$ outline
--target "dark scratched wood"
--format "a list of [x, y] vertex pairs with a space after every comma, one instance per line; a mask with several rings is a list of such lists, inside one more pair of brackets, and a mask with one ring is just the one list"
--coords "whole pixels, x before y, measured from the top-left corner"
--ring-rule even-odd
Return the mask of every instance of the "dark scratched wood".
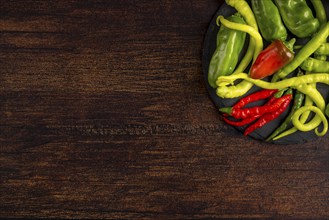
[[154, 1], [144, 0], [86, 0], [34, 1], [0, 0], [0, 217], [60, 218], [199, 219], [226, 217], [329, 218], [329, 147], [328, 135], [313, 142], [302, 145], [277, 146], [247, 139], [235, 130], [223, 123], [208, 95], [204, 85], [201, 66], [201, 54], [204, 35], [211, 18], [223, 1], [175, 0]]

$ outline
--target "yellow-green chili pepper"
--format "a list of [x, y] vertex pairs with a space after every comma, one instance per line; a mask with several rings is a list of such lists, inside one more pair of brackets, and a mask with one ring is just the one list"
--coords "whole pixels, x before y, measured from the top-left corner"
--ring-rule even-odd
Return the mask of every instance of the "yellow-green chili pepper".
[[325, 72], [329, 73], [329, 62], [325, 60], [321, 60], [310, 57], [307, 58], [307, 59], [303, 61], [303, 62], [300, 66], [303, 70], [315, 73], [321, 72]]
[[[273, 138], [274, 141], [284, 137], [290, 135], [294, 133], [299, 130], [295, 127], [290, 128], [290, 129], [283, 132], [277, 136]], [[309, 116], [310, 112], [311, 111], [306, 111], [301, 115], [300, 120], [299, 118], [300, 123], [304, 124], [307, 120]], [[305, 99], [304, 106], [312, 106], [313, 104], [313, 102], [311, 98], [308, 97], [310, 96], [306, 96]]]
[[306, 84], [302, 84], [298, 86], [297, 85], [296, 89], [301, 92], [310, 97], [311, 99], [315, 104], [315, 105], [323, 111], [324, 111], [325, 107], [325, 101], [323, 97], [320, 92], [316, 89], [316, 86], [314, 86]]
[[305, 95], [299, 91], [296, 91], [293, 99], [294, 100], [293, 105], [288, 115], [278, 128], [277, 127], [267, 139], [266, 137], [266, 141], [270, 141], [271, 140], [275, 137], [281, 133], [286, 130], [286, 129], [289, 125], [292, 119], [293, 114], [295, 113], [297, 109], [298, 109], [302, 106], [304, 99]]
[[323, 83], [329, 85], [329, 73], [322, 73], [306, 75], [285, 79], [281, 81], [273, 82], [267, 82], [262, 80], [256, 79], [252, 79], [248, 74], [244, 73], [238, 73], [240, 74], [236, 74], [229, 76], [223, 76], [218, 78], [217, 81], [217, 85], [221, 87], [225, 86], [226, 87], [230, 85], [233, 85], [229, 87], [227, 88], [235, 90], [234, 87], [234, 81], [237, 80], [242, 79], [250, 82], [259, 87], [266, 89], [283, 89], [289, 87], [296, 87], [299, 85], [303, 84], [318, 83], [316, 82]]
[[226, 19], [222, 16], [218, 16], [216, 21], [218, 26], [219, 24], [219, 22], [224, 26], [230, 29], [248, 33], [255, 41], [255, 47], [253, 56], [253, 60], [255, 60], [260, 52], [262, 51], [263, 47], [263, 43], [262, 38], [258, 31], [254, 28], [248, 25], [232, 22]]
[[[327, 17], [325, 9], [323, 4], [321, 0], [311, 0], [311, 2], [314, 8], [316, 15], [316, 17], [319, 21], [321, 26], [325, 25], [327, 21]], [[327, 60], [327, 57], [324, 55], [317, 55], [316, 53], [315, 57], [316, 59], [323, 60]], [[324, 42], [326, 42], [325, 40]]]
[[[317, 91], [316, 86], [309, 85], [305, 84], [300, 85], [302, 86], [296, 86], [297, 90], [303, 93], [308, 95], [308, 96], [316, 105], [321, 111], [324, 111], [325, 109], [325, 102], [322, 96], [318, 90]], [[318, 116], [320, 115], [315, 115], [311, 121], [309, 123], [309, 127], [308, 125], [309, 130], [315, 129], [312, 126], [316, 127], [320, 125], [321, 121], [321, 118]], [[306, 127], [303, 129], [305, 130], [308, 128]], [[305, 123], [305, 122], [306, 121], [302, 122]], [[305, 114], [307, 114], [306, 112]]]
[[311, 0], [311, 2], [315, 10], [317, 20], [318, 19], [320, 23], [320, 25], [324, 25], [327, 21], [327, 17], [325, 9], [323, 4], [321, 0]]
[[[322, 111], [318, 108], [314, 106], [303, 106], [295, 112], [292, 118], [292, 122], [293, 124], [298, 130], [303, 131], [309, 131], [315, 129], [316, 129], [315, 132], [318, 136], [322, 136], [325, 135], [328, 130], [328, 122], [325, 116]], [[321, 120], [323, 124], [323, 128], [322, 132], [319, 132], [318, 129], [318, 125], [314, 124], [312, 121], [307, 123], [308, 124], [302, 124], [299, 120], [300, 115], [307, 111], [313, 111]]]
[[[252, 27], [248, 25], [240, 24], [231, 22], [227, 20], [222, 16], [217, 17], [217, 22], [220, 22], [225, 26], [232, 29], [241, 31], [246, 32], [251, 35], [251, 36], [255, 41], [255, 46], [253, 56], [254, 60], [255, 60], [263, 48], [263, 43], [262, 38], [258, 31]], [[245, 81], [243, 81], [237, 85], [238, 89], [238, 92], [234, 93], [234, 96], [228, 96], [225, 98], [233, 98], [241, 96], [251, 89], [252, 85], [252, 84]], [[221, 93], [222, 92], [217, 90], [221, 90], [221, 88], [217, 88], [216, 92], [217, 92]]]
[[[258, 26], [254, 15], [248, 3], [244, 0], [226, 0], [226, 3], [230, 6], [234, 8], [239, 12], [246, 22], [246, 23], [252, 27], [257, 31], [258, 31]], [[253, 57], [255, 48], [255, 42], [254, 38], [250, 38], [248, 47], [247, 51], [245, 55], [236, 69], [233, 73], [233, 74], [237, 73], [244, 72], [244, 71], [250, 63]]]
[[[248, 25], [252, 27], [257, 31], [258, 31], [258, 27], [254, 14], [249, 5], [245, 0], [225, 0], [227, 4], [235, 8], [242, 16]], [[256, 56], [255, 49], [256, 43], [254, 38], [250, 37], [247, 51], [245, 55], [236, 69], [232, 74], [241, 73], [239, 72], [244, 72], [244, 71], [250, 63], [254, 56], [255, 58]], [[241, 81], [236, 87], [239, 91], [239, 93], [235, 93], [235, 97], [226, 97], [229, 98], [233, 98], [241, 96], [251, 89], [252, 85], [252, 84], [246, 81]], [[217, 90], [222, 90], [219, 88], [217, 88]]]

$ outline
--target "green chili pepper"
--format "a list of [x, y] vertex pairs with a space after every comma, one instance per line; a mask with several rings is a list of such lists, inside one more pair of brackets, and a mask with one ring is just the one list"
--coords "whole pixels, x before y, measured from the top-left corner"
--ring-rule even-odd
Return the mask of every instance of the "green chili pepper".
[[[241, 51], [244, 45], [245, 38], [246, 34], [243, 32], [230, 29], [222, 25], [218, 33], [217, 37], [217, 41], [218, 45], [212, 57], [209, 65], [208, 76], [208, 81], [210, 85], [214, 88], [216, 88], [216, 81], [218, 76], [227, 75], [231, 74], [234, 70], [238, 62], [238, 58]], [[228, 18], [230, 21], [244, 24], [245, 23], [242, 17], [237, 13]]]
[[[314, 82], [314, 86], [309, 84], [304, 84], [303, 82], [303, 84], [296, 86], [296, 89], [301, 92], [310, 97], [317, 107], [319, 107], [323, 112], [325, 108], [325, 101], [323, 97], [319, 91], [316, 87], [316, 85]], [[327, 82], [321, 81], [324, 83], [326, 83]], [[315, 74], [313, 75], [318, 75], [316, 74]], [[329, 75], [328, 73], [327, 75]]]
[[320, 60], [314, 58], [308, 57], [307, 59], [303, 61], [303, 62], [300, 66], [303, 70], [315, 73], [321, 72], [325, 72], [329, 73], [329, 63], [328, 61]]
[[[277, 136], [273, 138], [274, 141], [284, 137], [290, 135], [294, 133], [299, 130], [295, 127], [294, 127], [290, 128], [290, 129], [283, 132]], [[304, 112], [300, 118], [300, 121], [303, 125], [307, 120], [309, 116], [310, 112], [311, 111], [305, 111], [307, 112]], [[304, 106], [311, 106], [313, 105], [313, 101], [309, 98], [310, 97], [306, 95], [305, 100]]]
[[[322, 111], [318, 108], [314, 106], [303, 106], [296, 111], [292, 118], [292, 122], [293, 124], [298, 130], [303, 131], [307, 131], [311, 130], [316, 129], [315, 132], [318, 136], [322, 136], [325, 135], [328, 129], [328, 122], [325, 116]], [[313, 111], [321, 120], [324, 126], [322, 132], [319, 132], [317, 127], [319, 126], [317, 125], [315, 125], [310, 122], [306, 124], [304, 124], [300, 123], [299, 118], [302, 114], [307, 111]]]
[[288, 126], [291, 121], [292, 117], [296, 110], [300, 108], [302, 106], [304, 99], [304, 94], [299, 91], [296, 91], [294, 95], [294, 102], [291, 110], [287, 117], [285, 119], [283, 123], [274, 131], [273, 132], [266, 140], [266, 141], [270, 141], [271, 140], [278, 135], [284, 131]]
[[324, 43], [320, 45], [318, 49], [314, 52], [316, 55], [329, 55], [329, 43]]
[[283, 25], [279, 11], [275, 4], [270, 0], [251, 0], [252, 8], [258, 24], [261, 33], [264, 39], [271, 42], [278, 39], [282, 41], [285, 41], [287, 37], [287, 31], [284, 25]]
[[327, 21], [327, 17], [325, 9], [323, 4], [321, 0], [311, 0], [311, 2], [314, 8], [316, 13], [316, 17], [319, 21], [320, 25], [324, 25]]
[[[317, 55], [329, 55], [329, 43], [323, 42], [323, 44], [322, 42], [316, 50], [315, 50], [314, 54]], [[298, 50], [304, 47], [302, 46], [304, 45], [294, 45], [293, 48], [293, 50]]]
[[295, 35], [300, 38], [302, 38], [310, 36], [317, 31], [320, 25], [319, 20], [313, 16], [312, 11], [308, 6], [305, 0], [275, 0], [275, 2], [278, 7], [283, 21], [288, 29]]
[[301, 65], [301, 64], [304, 60], [312, 55], [327, 38], [329, 34], [329, 22], [327, 22], [312, 38], [312, 39], [308, 41], [305, 45], [295, 56], [294, 60], [279, 71], [272, 77], [272, 81], [276, 81], [280, 78], [284, 78], [285, 77], [292, 72]]
[[[321, 26], [325, 25], [327, 21], [327, 17], [325, 9], [323, 4], [322, 1], [318, 0], [311, 0], [313, 6], [315, 10], [316, 16], [316, 17], [319, 21]], [[323, 61], [327, 60], [327, 57], [325, 55], [321, 55], [315, 54], [315, 58], [319, 60], [323, 60]], [[325, 40], [324, 42], [326, 42]]]
[[[323, 98], [316, 88], [316, 83], [313, 83], [309, 84], [302, 84], [296, 87], [299, 91], [303, 93], [307, 93], [305, 100], [304, 106], [312, 106], [313, 104], [313, 99], [317, 100], [316, 104], [322, 108], [322, 105], [325, 105], [325, 102]], [[278, 139], [294, 133], [299, 130], [295, 127], [293, 127], [288, 130], [273, 138], [273, 140], [277, 140]], [[306, 111], [301, 115], [300, 119], [300, 123], [304, 124], [308, 119], [310, 114], [310, 111]], [[316, 121], [318, 117], [316, 114], [312, 121], [313, 124], [321, 124], [321, 119], [319, 123]], [[308, 74], [310, 73], [305, 73]]]
[[[298, 129], [294, 127], [290, 129], [286, 132], [284, 132], [289, 124], [290, 124], [292, 116], [296, 110], [300, 108], [302, 106], [304, 99], [305, 95], [301, 92], [297, 90], [295, 93], [294, 98], [294, 102], [293, 106], [290, 111], [289, 115], [288, 115], [283, 123], [266, 139], [266, 141], [275, 140], [282, 134], [285, 136], [290, 134], [296, 132]], [[308, 117], [308, 114], [307, 117], [305, 112], [302, 117], [303, 122], [304, 124]], [[311, 102], [313, 103], [309, 97], [306, 101], [305, 99], [305, 105], [307, 105]], [[300, 76], [304, 74], [299, 68], [299, 70], [296, 76]], [[303, 85], [300, 86], [304, 86], [304, 83]], [[312, 86], [314, 85], [313, 83]]]

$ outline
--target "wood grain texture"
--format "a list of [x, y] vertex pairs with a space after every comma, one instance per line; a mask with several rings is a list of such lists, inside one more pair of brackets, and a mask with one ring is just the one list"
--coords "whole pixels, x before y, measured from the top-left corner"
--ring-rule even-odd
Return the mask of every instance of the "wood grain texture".
[[244, 137], [234, 129], [224, 124], [208, 95], [203, 80], [201, 66], [201, 53], [204, 36], [211, 18], [223, 1], [171, 0], [156, 1], [140, 0], [85, 0], [34, 1], [0, 0], [0, 213], [0, 217], [60, 218], [161, 219], [196, 219], [240, 217], [259, 218], [329, 218], [329, 145], [328, 135], [313, 142], [302, 145], [279, 146], [255, 141]]

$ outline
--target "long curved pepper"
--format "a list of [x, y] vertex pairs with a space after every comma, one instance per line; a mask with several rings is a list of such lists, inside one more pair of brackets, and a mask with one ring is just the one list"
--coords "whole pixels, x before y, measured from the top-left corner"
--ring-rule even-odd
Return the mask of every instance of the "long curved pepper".
[[[295, 127], [293, 127], [283, 132], [277, 136], [273, 138], [274, 141], [284, 137], [292, 134], [298, 131], [299, 130]], [[309, 117], [310, 111], [305, 111], [300, 117], [299, 121], [303, 124], [307, 121], [308, 117]], [[311, 106], [313, 105], [313, 101], [307, 96], [305, 98], [304, 106]]]
[[286, 130], [286, 129], [291, 121], [291, 119], [296, 110], [300, 108], [302, 106], [304, 99], [305, 95], [302, 93], [298, 91], [296, 91], [293, 98], [293, 105], [289, 113], [279, 127], [276, 128], [268, 138], [266, 138], [266, 141], [270, 141], [271, 140], [279, 134]]
[[[292, 122], [295, 127], [299, 130], [304, 131], [308, 131], [314, 129], [316, 129], [315, 132], [318, 136], [324, 136], [328, 130], [328, 122], [325, 115], [323, 113], [320, 109], [314, 106], [304, 106], [302, 107], [296, 111], [292, 118]], [[312, 122], [305, 124], [300, 123], [299, 119], [300, 115], [307, 111], [313, 111], [316, 115], [320, 117], [324, 126], [322, 132], [319, 132], [318, 129], [318, 125], [312, 124]]]
[[[311, 2], [315, 11], [316, 15], [316, 17], [319, 21], [321, 26], [325, 25], [327, 21], [327, 17], [325, 9], [323, 4], [322, 1], [316, 0], [311, 0]], [[315, 58], [321, 60], [325, 61], [328, 58], [324, 55], [315, 55]], [[325, 40], [324, 42], [326, 42]]]
[[[248, 3], [244, 0], [225, 0], [228, 5], [236, 9], [242, 16], [248, 25], [252, 27], [257, 31], [258, 31], [258, 27], [256, 19], [252, 10]], [[239, 72], [244, 72], [247, 67], [248, 66], [255, 55], [254, 51], [255, 49], [255, 39], [252, 37], [250, 37], [247, 51], [238, 66], [232, 74], [241, 73]], [[252, 86], [252, 84], [246, 81], [243, 81], [236, 85], [236, 91], [234, 92], [227, 92], [223, 92], [229, 95], [226, 98], [234, 98], [242, 96], [250, 90]], [[221, 88], [217, 88], [216, 92], [219, 94], [223, 93]]]
[[255, 48], [253, 56], [253, 58], [255, 61], [257, 57], [262, 50], [263, 48], [263, 43], [262, 38], [259, 32], [254, 28], [248, 25], [237, 23], [232, 22], [226, 19], [222, 16], [218, 16], [216, 21], [218, 26], [219, 24], [219, 22], [226, 27], [231, 29], [240, 31], [248, 33], [251, 37], [255, 39]]
[[[236, 9], [242, 16], [248, 25], [249, 25], [258, 31], [258, 27], [256, 19], [252, 10], [248, 3], [244, 0], [226, 0], [226, 3], [230, 6]], [[251, 38], [250, 37], [247, 51], [236, 69], [233, 73], [233, 74], [237, 73], [244, 72], [244, 71], [250, 63], [252, 59], [254, 54], [255, 44], [255, 39]]]
[[320, 23], [320, 25], [324, 25], [327, 21], [327, 17], [325, 9], [323, 4], [322, 1], [316, 0], [311, 0], [311, 2], [315, 10], [317, 20], [318, 19]]
[[[321, 111], [324, 111], [325, 109], [325, 101], [321, 94], [320, 93], [316, 88], [315, 86], [304, 84], [301, 85], [296, 87], [297, 90], [307, 95], [316, 105]], [[308, 131], [312, 130], [320, 125], [322, 120], [320, 116], [317, 113], [310, 122], [306, 124], [304, 124], [306, 122], [303, 120], [299, 120], [301, 124], [303, 124], [303, 127], [304, 131]], [[303, 113], [307, 114], [306, 112]]]
[[289, 87], [295, 87], [302, 84], [317, 83], [323, 83], [329, 85], [329, 73], [322, 73], [306, 75], [285, 79], [281, 81], [275, 82], [267, 82], [262, 80], [256, 79], [252, 79], [248, 74], [244, 73], [238, 73], [240, 74], [236, 74], [229, 76], [223, 76], [218, 78], [216, 84], [221, 87], [226, 87], [230, 85], [233, 85], [227, 88], [232, 89], [233, 86], [234, 87], [234, 81], [241, 79], [248, 81], [259, 87], [263, 88], [264, 89], [283, 89]]
[[[297, 91], [299, 89], [302, 93], [307, 94], [305, 98], [304, 106], [313, 106], [313, 100], [311, 99], [318, 99], [318, 101], [314, 104], [316, 104], [321, 107], [325, 102], [323, 98], [316, 88], [316, 83], [312, 83], [310, 84], [302, 84], [296, 87]], [[272, 139], [276, 140], [284, 137], [294, 133], [299, 130], [294, 126], [288, 130], [285, 131], [277, 136]], [[308, 119], [311, 112], [310, 111], [306, 111], [300, 116], [299, 120], [301, 124], [305, 124], [305, 123]], [[321, 119], [319, 120], [317, 115], [315, 115], [312, 120], [313, 122], [312, 121], [313, 124], [317, 123], [318, 125], [321, 123]], [[307, 72], [306, 74], [312, 74]]]
[[[313, 106], [314, 104], [314, 103], [310, 95], [306, 95], [305, 99], [304, 106]], [[301, 117], [300, 120], [303, 123], [305, 123], [308, 119], [311, 112], [309, 110], [308, 112], [304, 112]], [[312, 83], [307, 85], [308, 86], [310, 86], [314, 88], [315, 90], [316, 88], [316, 83]], [[297, 86], [300, 87], [304, 85], [299, 85], [301, 86]], [[305, 74], [310, 74], [308, 73], [307, 73]]]
[[310, 85], [306, 84], [302, 84], [302, 85], [296, 87], [296, 89], [302, 93], [306, 94], [307, 96], [311, 98], [311, 99], [315, 104], [317, 107], [323, 111], [325, 108], [325, 101], [323, 97], [319, 91], [314, 87]]
[[[257, 29], [253, 28], [252, 26], [240, 24], [232, 22], [229, 21], [222, 16], [218, 16], [217, 20], [216, 21], [218, 24], [218, 21], [222, 23], [225, 26], [232, 29], [241, 31], [246, 32], [251, 35], [251, 39], [252, 37], [255, 41], [255, 47], [253, 55], [254, 59], [255, 60], [263, 48], [263, 43], [262, 38]], [[232, 98], [239, 97], [243, 95], [249, 91], [252, 87], [252, 84], [245, 81], [241, 81], [237, 86], [235, 92], [231, 93], [224, 92], [229, 95], [222, 98]], [[220, 91], [223, 88], [217, 88], [216, 93], [219, 94], [224, 93]], [[232, 75], [234, 75], [236, 71], [234, 71]]]

